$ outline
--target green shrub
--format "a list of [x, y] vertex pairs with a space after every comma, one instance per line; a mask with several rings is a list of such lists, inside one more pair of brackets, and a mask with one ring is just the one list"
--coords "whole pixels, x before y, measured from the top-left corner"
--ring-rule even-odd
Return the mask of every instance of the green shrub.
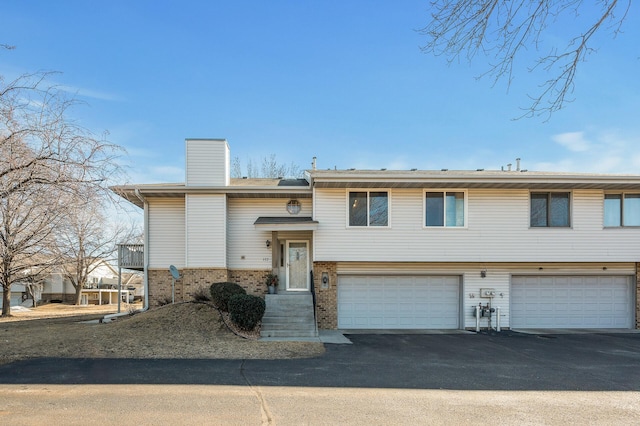
[[241, 329], [246, 331], [250, 331], [254, 329], [262, 318], [264, 314], [266, 305], [264, 300], [258, 296], [237, 294], [232, 296], [229, 301], [229, 311], [231, 320]]
[[229, 306], [228, 308], [229, 299], [234, 295], [246, 295], [246, 291], [242, 287], [235, 283], [225, 282], [221, 282], [219, 283], [215, 283], [210, 286], [211, 299], [218, 308], [224, 312], [229, 312]]

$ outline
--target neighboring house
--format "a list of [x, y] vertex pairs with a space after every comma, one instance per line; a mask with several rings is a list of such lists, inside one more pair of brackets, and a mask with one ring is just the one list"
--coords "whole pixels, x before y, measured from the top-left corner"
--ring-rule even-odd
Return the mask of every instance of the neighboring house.
[[[640, 267], [640, 176], [513, 171], [331, 170], [308, 170], [305, 179], [230, 179], [229, 150], [226, 140], [186, 140], [186, 183], [131, 185], [113, 189], [145, 211], [145, 260], [150, 304], [155, 305], [175, 294], [177, 300], [187, 300], [199, 288], [220, 280], [238, 282], [253, 294], [263, 295], [267, 290], [262, 281], [272, 271], [280, 276], [280, 292], [315, 292], [319, 329], [460, 329], [476, 327], [476, 306], [500, 308], [500, 326], [507, 328], [638, 328], [640, 305], [638, 274]], [[175, 265], [182, 273], [173, 290], [169, 265]], [[488, 315], [479, 319], [482, 327], [488, 326]], [[495, 312], [490, 315], [494, 326], [498, 318]]]
[[[98, 263], [88, 276], [86, 285], [85, 286], [87, 297], [83, 302], [95, 304], [110, 303], [113, 297], [105, 292], [104, 296], [93, 290], [104, 289], [114, 289], [118, 281], [118, 274], [116, 269], [103, 259], [95, 259]], [[67, 303], [71, 303], [75, 302], [75, 289], [71, 281], [60, 272], [52, 272], [44, 281], [42, 293], [42, 302], [61, 301]], [[117, 297], [115, 301], [117, 304]]]
[[[113, 266], [103, 259], [97, 259], [98, 265], [90, 273], [86, 284], [82, 292], [82, 302], [86, 304], [102, 304], [117, 303], [118, 272]], [[60, 301], [58, 302], [75, 303], [75, 289], [70, 280], [57, 270], [46, 276], [42, 282], [37, 287], [38, 302], [46, 303]], [[122, 282], [123, 298], [130, 300], [136, 298], [141, 299], [144, 294], [141, 276], [136, 273], [122, 273]], [[18, 305], [26, 301], [29, 296], [24, 284], [16, 283], [11, 288], [12, 307]]]
[[[24, 284], [16, 283], [11, 286], [10, 306], [16, 306], [20, 305], [25, 301], [24, 297], [27, 291]], [[0, 288], [0, 309], [3, 305], [3, 300], [2, 296], [4, 291]]]

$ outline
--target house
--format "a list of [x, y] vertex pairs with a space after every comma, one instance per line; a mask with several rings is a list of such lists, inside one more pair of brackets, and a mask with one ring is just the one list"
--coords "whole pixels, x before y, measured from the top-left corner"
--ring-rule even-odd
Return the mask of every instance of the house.
[[[82, 291], [82, 304], [112, 304], [117, 302], [118, 271], [108, 262], [103, 259], [96, 259], [87, 278], [87, 283]], [[46, 303], [60, 301], [58, 302], [75, 303], [75, 289], [70, 280], [63, 275], [59, 269], [53, 269], [36, 286], [35, 290], [38, 301]], [[133, 273], [123, 273], [121, 282], [124, 301], [143, 297], [142, 279], [139, 274]], [[16, 306], [26, 302], [30, 296], [27, 291], [26, 284], [16, 282], [11, 289], [11, 305]]]
[[[12, 285], [10, 297], [10, 306], [18, 306], [24, 303], [25, 299], [23, 298], [27, 293], [26, 285], [21, 283], [17, 283]], [[3, 289], [0, 288], [0, 309], [3, 305]]]
[[[307, 170], [304, 179], [230, 179], [229, 147], [225, 140], [187, 139], [186, 144], [186, 174], [184, 183], [129, 185], [112, 188], [145, 211], [145, 277], [151, 306], [172, 295], [178, 300], [188, 300], [197, 289], [218, 281], [240, 282], [251, 294], [265, 295], [264, 278], [270, 271], [280, 276], [280, 293], [314, 293], [317, 325], [322, 329], [473, 329], [478, 326], [512, 328], [557, 328], [638, 329], [640, 302], [638, 280], [640, 265], [640, 175], [554, 173], [519, 170], [432, 171], [418, 170]], [[181, 279], [172, 283], [170, 264], [180, 269]]]

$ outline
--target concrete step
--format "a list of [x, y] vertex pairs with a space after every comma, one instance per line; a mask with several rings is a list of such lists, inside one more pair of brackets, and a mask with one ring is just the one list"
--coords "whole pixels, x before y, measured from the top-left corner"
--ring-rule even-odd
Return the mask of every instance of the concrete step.
[[313, 318], [313, 307], [310, 305], [307, 309], [299, 311], [293, 310], [294, 311], [284, 310], [275, 312], [267, 308], [263, 317], [266, 318], [281, 318], [295, 320], [296, 318], [301, 319], [309, 318]]
[[262, 321], [261, 337], [316, 337], [317, 333], [315, 321], [313, 313], [313, 301], [310, 293], [290, 293], [286, 294], [265, 295], [266, 309]]
[[271, 328], [284, 329], [288, 328], [293, 329], [300, 329], [315, 328], [315, 323], [311, 322], [299, 323], [273, 322], [262, 323], [262, 329], [269, 329]]
[[276, 321], [282, 321], [301, 322], [306, 321], [313, 320], [313, 312], [291, 313], [277, 312], [279, 313], [271, 312], [262, 316], [263, 323], [265, 319], [268, 319]]
[[311, 324], [315, 326], [313, 318], [309, 318], [304, 320], [295, 320], [279, 319], [263, 318], [262, 323], [263, 327], [273, 325], [290, 325], [291, 327], [298, 326], [303, 326]]
[[308, 304], [312, 304], [312, 300], [311, 296], [302, 296], [274, 295], [266, 295], [265, 302], [273, 306], [284, 306], [282, 305], [291, 306], [304, 306]]
[[273, 333], [277, 333], [282, 336], [286, 336], [288, 332], [291, 333], [291, 336], [298, 336], [301, 334], [310, 334], [315, 337], [316, 331], [315, 327], [296, 328], [282, 327], [283, 328], [277, 327], [270, 327], [265, 330], [261, 330], [260, 335], [270, 337], [268, 336], [273, 336]]
[[277, 330], [261, 331], [261, 337], [317, 337], [316, 329], [308, 331], [282, 330]]
[[312, 308], [312, 303], [301, 305], [293, 305], [281, 304], [277, 305], [269, 304], [267, 309], [272, 312], [276, 313], [283, 312], [294, 312], [303, 313], [307, 311]]

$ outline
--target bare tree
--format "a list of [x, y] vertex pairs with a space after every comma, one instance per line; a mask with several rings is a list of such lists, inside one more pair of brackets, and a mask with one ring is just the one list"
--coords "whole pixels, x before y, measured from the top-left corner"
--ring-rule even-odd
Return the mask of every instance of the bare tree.
[[263, 158], [262, 162], [261, 173], [263, 177], [277, 178], [278, 177], [298, 177], [300, 174], [300, 169], [296, 165], [292, 163], [289, 165], [283, 164], [279, 164], [276, 160], [276, 154], [272, 154], [268, 157]]
[[111, 262], [115, 261], [116, 244], [134, 239], [137, 231], [134, 225], [119, 224], [110, 222], [104, 214], [106, 207], [102, 203], [102, 199], [92, 192], [88, 192], [87, 196], [73, 206], [73, 214], [68, 215], [57, 228], [56, 233], [55, 251], [61, 262], [61, 270], [64, 277], [69, 279], [75, 290], [75, 304], [80, 305], [82, 289], [86, 286], [89, 277], [104, 261]]
[[578, 66], [594, 50], [591, 43], [595, 34], [604, 29], [611, 31], [614, 37], [618, 33], [631, 5], [631, 0], [602, 0], [598, 2], [600, 9], [594, 16], [587, 12], [594, 6], [581, 0], [534, 1], [518, 0], [468, 0], [462, 1], [439, 0], [431, 2], [431, 22], [419, 31], [430, 39], [422, 49], [426, 53], [446, 56], [450, 63], [465, 55], [469, 61], [479, 54], [489, 56], [491, 64], [484, 75], [493, 76], [494, 84], [505, 77], [510, 85], [517, 71], [514, 67], [522, 52], [532, 48], [539, 50], [543, 44], [542, 37], [549, 26], [565, 18], [576, 20], [580, 18], [581, 29], [560, 48], [554, 47], [544, 53], [528, 67], [529, 73], [539, 68], [550, 76], [540, 86], [540, 93], [530, 96], [531, 103], [523, 116], [550, 114], [562, 108], [574, 90], [574, 80]]
[[55, 259], [53, 248], [53, 231], [60, 222], [64, 214], [74, 214], [66, 209], [78, 198], [93, 193], [111, 196], [106, 186], [123, 171], [116, 163], [119, 147], [97, 138], [68, 117], [70, 110], [77, 102], [55, 87], [46, 85], [47, 73], [27, 74], [7, 83], [0, 76], [0, 220], [3, 226], [0, 232], [0, 251], [2, 258], [0, 265], [0, 284], [3, 290], [2, 316], [10, 316], [10, 292], [12, 284], [24, 279], [32, 270], [40, 272]]
[[231, 176], [235, 178], [240, 178], [242, 175], [242, 170], [240, 160], [237, 156], [233, 158], [231, 168]]
[[247, 162], [247, 167], [246, 165], [247, 172], [246, 176], [250, 178], [253, 178], [258, 177], [257, 171], [256, 169], [253, 165], [253, 162], [250, 158]]
[[238, 178], [245, 176], [249, 178], [273, 178], [296, 177], [300, 177], [302, 173], [301, 169], [296, 165], [292, 161], [289, 165], [277, 163], [276, 154], [272, 154], [268, 157], [263, 157], [259, 169], [250, 158], [247, 162], [246, 174], [242, 174], [242, 170], [241, 163], [238, 157], [235, 157], [232, 164], [231, 177]]
[[10, 315], [10, 291], [12, 285], [19, 282], [26, 283], [41, 281], [43, 276], [57, 263], [55, 258], [50, 250], [55, 227], [65, 213], [64, 203], [61, 199], [41, 188], [24, 187], [13, 191], [0, 200], [0, 217], [2, 221], [2, 227], [0, 231], [0, 282], [3, 292], [2, 316]]

